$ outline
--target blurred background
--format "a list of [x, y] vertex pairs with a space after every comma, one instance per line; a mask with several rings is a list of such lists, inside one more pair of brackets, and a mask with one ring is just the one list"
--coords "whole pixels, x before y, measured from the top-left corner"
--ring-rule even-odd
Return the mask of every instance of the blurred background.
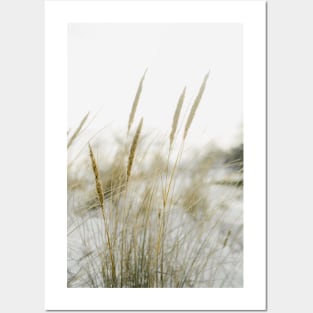
[[241, 142], [242, 113], [243, 64], [242, 57], [243, 33], [242, 24], [69, 24], [69, 90], [68, 129], [76, 128], [85, 114], [89, 112], [98, 114], [91, 126], [94, 132], [105, 127], [105, 133], [125, 133], [129, 114], [139, 81], [145, 70], [148, 69], [146, 75], [136, 115], [135, 125], [139, 122], [140, 116], [144, 116], [144, 129], [157, 136], [168, 133], [171, 127], [172, 117], [182, 88], [187, 87], [182, 116], [186, 116], [198, 91], [205, 74], [210, 72], [205, 92], [188, 135], [188, 144], [199, 148], [212, 141], [220, 147], [226, 149], [234, 146]]

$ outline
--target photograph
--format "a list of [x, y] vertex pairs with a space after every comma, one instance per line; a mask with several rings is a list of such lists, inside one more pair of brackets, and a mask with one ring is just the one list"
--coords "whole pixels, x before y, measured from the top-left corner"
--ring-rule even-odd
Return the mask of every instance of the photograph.
[[101, 23], [80, 24], [70, 23], [68, 27], [68, 89], [67, 170], [67, 288], [243, 288], [243, 187], [244, 183], [243, 106], [243, 28], [241, 24], [227, 23], [172, 24], [168, 23]]
[[260, 310], [266, 307], [266, 1], [46, 1], [45, 6], [45, 309], [53, 310]]

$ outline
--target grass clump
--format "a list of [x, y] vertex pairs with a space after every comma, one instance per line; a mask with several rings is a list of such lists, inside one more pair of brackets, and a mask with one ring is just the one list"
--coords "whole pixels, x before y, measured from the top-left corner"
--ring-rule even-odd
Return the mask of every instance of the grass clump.
[[[68, 248], [68, 287], [139, 288], [228, 287], [240, 287], [242, 283], [242, 217], [240, 209], [235, 219], [232, 207], [242, 202], [242, 186], [236, 186], [219, 184], [222, 178], [215, 179], [217, 169], [230, 154], [208, 152], [196, 156], [184, 152], [184, 143], [205, 90], [208, 74], [204, 78], [186, 121], [178, 149], [174, 149], [183, 122], [180, 118], [183, 105], [186, 98], [186, 87], [184, 87], [179, 97], [167, 139], [147, 144], [143, 133], [143, 119], [142, 117], [132, 138], [129, 135], [143, 87], [145, 72], [140, 81], [129, 118], [127, 136], [116, 145], [116, 151], [111, 159], [103, 153], [104, 143], [101, 138], [97, 143], [88, 141], [82, 153], [80, 162], [72, 162], [68, 170]], [[72, 150], [74, 142], [88, 118], [87, 114], [69, 141], [68, 148]], [[221, 171], [228, 171], [227, 166], [223, 166]], [[239, 171], [231, 167], [231, 171]]]

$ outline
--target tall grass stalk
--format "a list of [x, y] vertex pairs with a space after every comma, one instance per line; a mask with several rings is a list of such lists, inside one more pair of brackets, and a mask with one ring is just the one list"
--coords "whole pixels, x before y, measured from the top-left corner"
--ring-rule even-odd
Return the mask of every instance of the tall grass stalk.
[[112, 278], [114, 285], [116, 282], [116, 273], [114, 255], [109, 232], [109, 227], [107, 218], [105, 213], [104, 200], [104, 194], [98, 168], [91, 145], [89, 144], [88, 143], [89, 148], [89, 152], [92, 165], [92, 167], [95, 179], [96, 189], [97, 194], [101, 209], [104, 225], [107, 243], [110, 255], [111, 265], [112, 274]]

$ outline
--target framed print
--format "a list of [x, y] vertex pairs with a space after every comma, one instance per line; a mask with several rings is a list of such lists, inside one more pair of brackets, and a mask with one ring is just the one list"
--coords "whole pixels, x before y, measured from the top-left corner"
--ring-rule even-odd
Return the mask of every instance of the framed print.
[[45, 8], [45, 289], [47, 310], [266, 310], [266, 1], [45, 1]]

